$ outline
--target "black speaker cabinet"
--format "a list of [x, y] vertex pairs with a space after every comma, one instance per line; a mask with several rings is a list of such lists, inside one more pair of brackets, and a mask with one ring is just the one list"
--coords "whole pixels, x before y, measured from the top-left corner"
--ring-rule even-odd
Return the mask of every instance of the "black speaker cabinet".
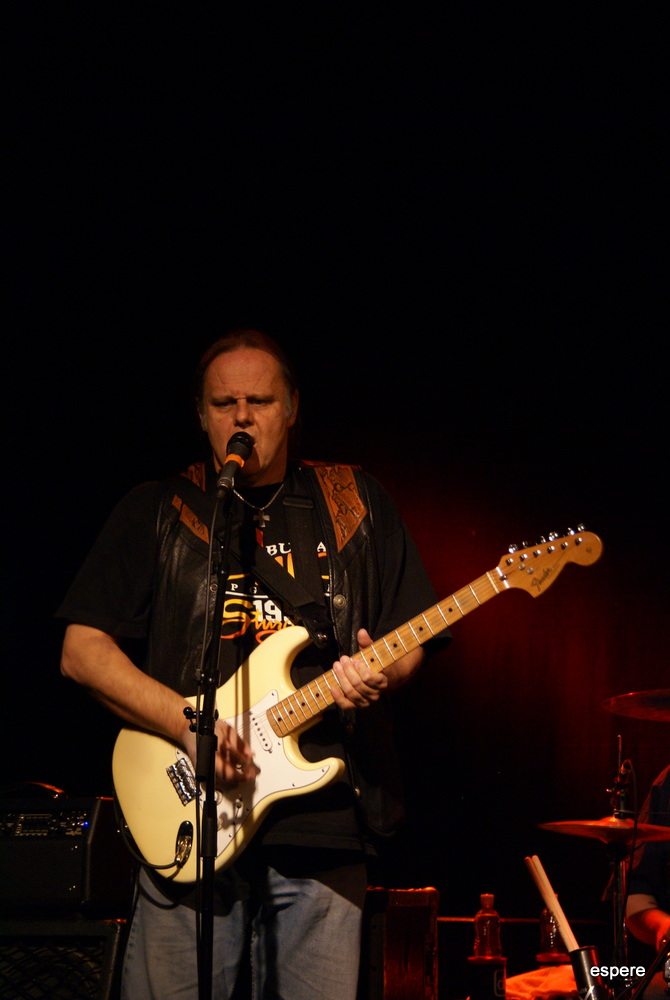
[[432, 887], [419, 889], [396, 889], [368, 888], [364, 911], [362, 947], [358, 1000], [438, 1000], [437, 916], [439, 899], [439, 892]]
[[0, 916], [6, 918], [67, 915], [76, 912], [92, 917], [124, 918], [130, 905], [133, 868], [131, 858], [118, 831], [112, 800], [108, 798], [74, 799], [65, 797], [53, 799], [0, 799]]
[[0, 920], [0, 1000], [105, 1000], [117, 1000], [118, 996], [124, 922], [70, 918], [56, 921], [14, 921]]

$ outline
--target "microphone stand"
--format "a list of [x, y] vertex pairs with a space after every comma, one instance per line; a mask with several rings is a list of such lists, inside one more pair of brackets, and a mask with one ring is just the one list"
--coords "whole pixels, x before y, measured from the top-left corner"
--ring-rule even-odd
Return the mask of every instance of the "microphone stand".
[[[212, 1000], [213, 976], [213, 937], [215, 861], [217, 854], [218, 817], [215, 792], [216, 788], [215, 765], [218, 743], [215, 727], [218, 716], [216, 698], [220, 678], [219, 663], [223, 610], [228, 572], [227, 558], [230, 534], [230, 521], [227, 503], [223, 512], [223, 532], [213, 535], [219, 542], [219, 551], [212, 561], [216, 567], [217, 587], [213, 619], [214, 627], [200, 683], [202, 692], [201, 705], [195, 727], [198, 735], [195, 771], [196, 782], [204, 789], [201, 825], [200, 929], [198, 959], [199, 1000]], [[211, 531], [215, 532], [219, 502], [223, 495], [229, 501], [229, 492], [218, 491]]]
[[[210, 531], [210, 548], [207, 567], [207, 583], [211, 580], [212, 572], [216, 564], [217, 585], [212, 634], [207, 650], [203, 650], [203, 668], [199, 680], [200, 696], [198, 713], [186, 712], [192, 720], [192, 728], [197, 734], [195, 773], [196, 786], [204, 788], [203, 807], [201, 817], [199, 907], [200, 923], [198, 939], [198, 966], [199, 1000], [212, 1000], [213, 972], [213, 934], [215, 861], [217, 853], [218, 816], [216, 802], [216, 757], [218, 749], [216, 697], [220, 681], [219, 663], [225, 592], [228, 575], [228, 557], [231, 526], [229, 515], [230, 500], [235, 476], [250, 455], [254, 445], [253, 438], [247, 432], [237, 432], [229, 440], [224, 461], [218, 475], [215, 502]], [[222, 499], [223, 532], [217, 531], [217, 517]], [[219, 541], [219, 550], [215, 558], [214, 549], [215, 539]]]

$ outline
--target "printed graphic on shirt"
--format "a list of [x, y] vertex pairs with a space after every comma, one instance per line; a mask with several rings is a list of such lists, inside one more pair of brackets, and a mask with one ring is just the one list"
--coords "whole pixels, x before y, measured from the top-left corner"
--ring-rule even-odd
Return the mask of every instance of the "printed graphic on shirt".
[[[254, 578], [252, 574], [231, 573], [227, 585], [222, 624], [222, 640], [231, 640], [243, 638], [259, 643], [272, 634], [284, 628], [294, 625], [283, 602], [268, 593], [265, 585]], [[290, 543], [265, 545], [266, 552], [276, 560], [279, 565], [295, 578], [295, 573]], [[320, 543], [316, 549], [323, 568], [322, 577], [325, 597], [329, 597], [329, 584], [327, 554], [324, 543]]]

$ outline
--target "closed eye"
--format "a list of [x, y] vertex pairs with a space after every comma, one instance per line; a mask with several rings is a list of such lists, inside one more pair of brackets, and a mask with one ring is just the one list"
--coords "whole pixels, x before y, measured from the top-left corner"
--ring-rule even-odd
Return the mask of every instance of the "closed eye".
[[223, 409], [236, 405], [239, 401], [245, 401], [248, 405], [256, 407], [265, 407], [270, 405], [275, 402], [275, 396], [266, 397], [253, 396], [249, 397], [214, 399], [211, 400], [211, 405], [216, 408]]

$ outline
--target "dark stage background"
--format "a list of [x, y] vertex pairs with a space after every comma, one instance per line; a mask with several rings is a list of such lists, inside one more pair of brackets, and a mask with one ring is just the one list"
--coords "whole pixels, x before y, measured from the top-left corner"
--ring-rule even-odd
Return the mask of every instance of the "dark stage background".
[[667, 686], [666, 466], [665, 219], [661, 217], [659, 92], [664, 74], [653, 8], [585, 14], [495, 5], [272, 5], [222, 17], [215, 5], [58, 6], [14, 3], [4, 9], [10, 44], [9, 238], [6, 243], [11, 309], [5, 337], [8, 461], [5, 657], [9, 778], [50, 782], [82, 796], [109, 794], [113, 723], [96, 705], [60, 678], [56, 606], [111, 506], [135, 483], [182, 469], [200, 448], [189, 404], [189, 375], [200, 352], [221, 331], [244, 323], [273, 333], [298, 360], [303, 382], [304, 457], [361, 463], [394, 493], [441, 598], [497, 565], [509, 545], [584, 523], [604, 539], [604, 556], [593, 568], [568, 567], [540, 600], [510, 591], [454, 627], [454, 642], [397, 700], [399, 741], [406, 766], [410, 815], [406, 831], [386, 852], [380, 876], [390, 886], [437, 886], [443, 915], [473, 915], [481, 892], [493, 891], [502, 915], [535, 917], [542, 906], [522, 859], [538, 852], [570, 917], [609, 919], [599, 897], [610, 871], [603, 844], [537, 830], [537, 823], [605, 817], [617, 764], [617, 735], [635, 767], [641, 795], [670, 757], [668, 724], [615, 717], [600, 707], [609, 696]]

